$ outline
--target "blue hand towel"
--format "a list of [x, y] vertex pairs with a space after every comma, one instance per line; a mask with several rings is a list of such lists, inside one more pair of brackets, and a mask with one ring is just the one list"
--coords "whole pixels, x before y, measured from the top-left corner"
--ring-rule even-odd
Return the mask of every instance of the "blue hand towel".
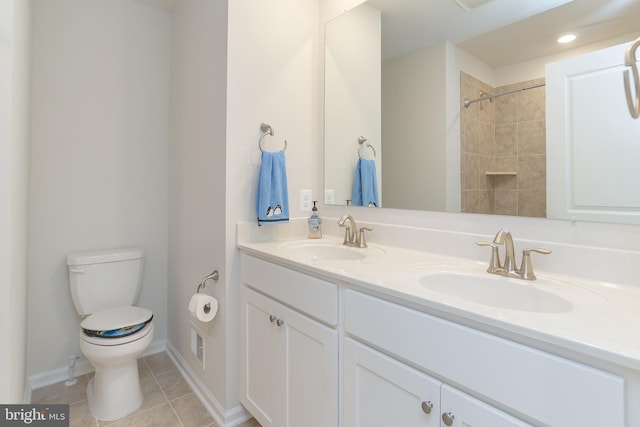
[[285, 155], [284, 151], [272, 152], [266, 151], [262, 153], [257, 196], [257, 211], [258, 225], [274, 223], [289, 223], [288, 191], [286, 173]]
[[352, 191], [352, 205], [357, 206], [370, 206], [377, 207], [379, 206], [377, 182], [375, 161], [367, 159], [359, 158], [356, 166], [353, 186]]

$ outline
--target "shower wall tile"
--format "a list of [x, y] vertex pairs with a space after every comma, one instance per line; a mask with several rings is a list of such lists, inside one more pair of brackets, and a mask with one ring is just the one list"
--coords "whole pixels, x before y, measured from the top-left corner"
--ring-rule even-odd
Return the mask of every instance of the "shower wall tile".
[[[494, 99], [495, 109], [495, 126], [500, 125], [513, 123], [517, 123], [518, 111], [517, 112], [518, 102], [517, 93], [513, 94], [505, 95]], [[500, 88], [495, 91], [498, 93], [502, 91]]]
[[532, 155], [530, 156], [518, 156], [518, 190], [542, 190], [546, 189], [546, 155]]
[[489, 214], [493, 213], [493, 206], [494, 190], [483, 189], [485, 190], [465, 190], [465, 194], [464, 198], [466, 202], [465, 208], [465, 212], [476, 213]]
[[518, 190], [518, 215], [530, 217], [540, 217], [542, 218], [546, 217], [546, 190]]
[[467, 119], [463, 125], [464, 145], [464, 152], [476, 154], [489, 155], [493, 155], [493, 128], [490, 124], [471, 119]]
[[[463, 98], [475, 99], [484, 94], [493, 94], [545, 82], [543, 78], [494, 88], [465, 73], [461, 73], [461, 188], [462, 210], [466, 212], [489, 213], [541, 217], [546, 217], [546, 154], [545, 87], [517, 91], [494, 99], [473, 103], [468, 109], [463, 106]], [[487, 176], [486, 171], [516, 171], [518, 176]]]
[[511, 215], [513, 216], [518, 215], [518, 191], [514, 189], [512, 190], [501, 190], [495, 189], [495, 206], [494, 213], [501, 215]]
[[494, 152], [496, 156], [515, 156], [518, 152], [518, 127], [517, 123], [510, 123], [512, 124], [496, 125], [495, 128], [495, 144]]
[[534, 121], [518, 122], [517, 141], [518, 145], [517, 149], [518, 155], [523, 155], [546, 154], [546, 124], [544, 120], [536, 120]]
[[493, 185], [491, 177], [486, 175], [487, 171], [493, 168], [493, 156], [480, 155], [467, 153], [465, 155], [465, 165], [464, 169], [465, 173], [465, 189], [492, 189]]
[[509, 176], [493, 176], [494, 184], [494, 190], [517, 190], [518, 186], [518, 176], [509, 175]]
[[511, 156], [506, 156], [500, 157], [496, 156], [494, 160], [494, 167], [496, 171], [509, 172], [516, 172], [518, 169], [518, 157], [515, 155]]
[[487, 100], [471, 104], [468, 108], [463, 106], [464, 98], [475, 99], [494, 92], [492, 87], [465, 73], [461, 73], [460, 81], [461, 93], [460, 107], [461, 111], [461, 199], [462, 205], [460, 209], [464, 212], [491, 213], [493, 209], [493, 181], [491, 177], [486, 175], [486, 171], [493, 170], [495, 137], [494, 114], [494, 104]]
[[[544, 120], [546, 111], [545, 106], [545, 88], [543, 87], [527, 89], [526, 91], [518, 92], [518, 121]], [[544, 79], [539, 79], [520, 83], [522, 88], [524, 87], [540, 83], [544, 83]]]

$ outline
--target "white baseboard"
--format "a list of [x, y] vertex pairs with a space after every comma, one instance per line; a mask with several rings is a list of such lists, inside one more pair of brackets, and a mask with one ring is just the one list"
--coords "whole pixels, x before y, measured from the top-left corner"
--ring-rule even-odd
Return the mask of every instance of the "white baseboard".
[[[25, 399], [31, 400], [31, 392], [36, 389], [67, 380], [69, 376], [69, 367], [65, 366], [45, 372], [32, 375], [27, 379], [27, 388], [25, 391]], [[93, 367], [86, 358], [80, 356], [75, 365], [74, 372], [75, 377], [95, 371]], [[165, 351], [166, 349], [166, 340], [159, 340], [151, 343], [142, 356], [145, 356]]]
[[171, 342], [167, 341], [166, 346], [168, 355], [173, 361], [182, 375], [198, 397], [218, 425], [222, 427], [234, 427], [250, 419], [252, 417], [241, 404], [229, 410], [225, 410], [224, 408], [197, 375]]
[[31, 400], [32, 390], [30, 386], [29, 379], [25, 377], [25, 383], [23, 393], [23, 404], [27, 404], [31, 403]]

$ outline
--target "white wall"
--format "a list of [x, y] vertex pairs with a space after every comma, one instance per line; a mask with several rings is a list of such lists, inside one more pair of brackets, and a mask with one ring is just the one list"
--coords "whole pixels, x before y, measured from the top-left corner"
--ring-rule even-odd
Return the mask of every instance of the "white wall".
[[170, 44], [170, 15], [166, 12], [127, 0], [57, 0], [34, 2], [31, 191], [29, 257], [29, 370], [32, 379], [60, 368], [67, 368], [69, 354], [79, 354], [79, 318], [71, 301], [65, 263], [66, 253], [73, 251], [128, 246], [141, 246], [146, 252], [143, 286], [138, 304], [153, 310], [155, 318], [155, 341], [166, 339], [167, 251], [167, 155], [168, 147]]
[[[313, 178], [321, 174], [321, 162], [314, 153], [322, 152], [318, 145], [318, 37], [318, 0], [290, 0], [267, 4], [256, 0], [235, 0], [226, 6], [226, 2], [202, 2], [194, 0], [179, 2], [174, 12], [172, 123], [170, 151], [169, 278], [169, 343], [205, 388], [203, 395], [222, 423], [233, 423], [243, 412], [239, 403], [239, 270], [236, 243], [236, 221], [255, 221], [255, 205], [260, 156], [258, 141], [262, 121], [271, 124], [276, 135], [265, 139], [267, 149], [280, 149], [285, 139], [289, 142], [286, 154], [291, 217], [300, 216], [298, 195], [301, 188], [320, 188]], [[206, 367], [202, 369], [189, 351], [190, 317], [185, 308], [200, 279], [214, 268], [219, 269], [221, 277], [218, 283], [208, 285], [205, 291], [215, 296], [221, 304], [215, 320], [206, 325], [198, 324], [205, 336]], [[261, 229], [268, 234], [270, 226], [265, 224]]]
[[[319, 189], [313, 186], [314, 178], [322, 174], [322, 151], [319, 136], [322, 126], [318, 118], [320, 44], [318, 38], [318, 0], [283, 0], [276, 3], [266, 3], [259, 0], [238, 0], [229, 3], [229, 18], [227, 84], [227, 163], [229, 167], [227, 175], [228, 192], [227, 196], [228, 226], [234, 229], [228, 237], [235, 236], [235, 222], [239, 220], [252, 220], [256, 218], [256, 198], [260, 156], [257, 139], [261, 136], [260, 122], [272, 124], [275, 135], [266, 139], [268, 149], [282, 148], [283, 140], [289, 141], [286, 156], [290, 211], [290, 217], [310, 215], [299, 210], [299, 189], [314, 188], [314, 197], [319, 197]], [[231, 248], [235, 247], [235, 240], [228, 242]]]
[[418, 51], [383, 62], [382, 75], [382, 133], [384, 160], [382, 171], [384, 177], [382, 187], [385, 198], [383, 207], [400, 207], [425, 210], [446, 210], [446, 196], [444, 183], [446, 182], [445, 141], [445, 80], [446, 76], [445, 61], [445, 43], [433, 47]]
[[[227, 368], [227, 320], [229, 316], [226, 285], [229, 277], [225, 268], [226, 234], [225, 178], [226, 162], [226, 41], [227, 19], [226, 1], [213, 1], [185, 0], [178, 3], [173, 12], [171, 126], [171, 136], [169, 156], [169, 201], [168, 310], [169, 322], [168, 337], [172, 350], [176, 351], [208, 390], [205, 397], [223, 419], [229, 406]], [[216, 283], [208, 281], [204, 292], [215, 296], [219, 301], [219, 311], [215, 319], [206, 325], [196, 322], [205, 340], [205, 369], [190, 351], [191, 316], [187, 312], [188, 302], [202, 278], [215, 269], [220, 272], [220, 280]]]
[[[256, 197], [260, 155], [258, 144], [260, 122], [272, 124], [275, 134], [269, 141], [277, 148], [285, 138], [288, 142], [286, 156], [290, 211], [291, 217], [308, 216], [309, 212], [299, 212], [299, 189], [313, 188], [315, 198], [320, 200], [322, 168], [321, 122], [319, 118], [320, 83], [319, 78], [322, 43], [319, 39], [319, 0], [282, 0], [275, 2], [265, 2], [261, 0], [234, 0], [229, 2], [227, 86], [227, 114], [226, 233], [228, 288], [227, 298], [229, 339], [227, 348], [228, 356], [227, 374], [229, 378], [229, 408], [239, 402], [239, 297], [240, 281], [238, 252], [236, 248], [236, 222], [256, 220]], [[263, 225], [258, 232], [266, 235], [278, 226]]]
[[[324, 130], [326, 150], [332, 154], [325, 163], [325, 189], [334, 190], [334, 202], [341, 204], [352, 199], [352, 190], [354, 179], [354, 173], [359, 151], [364, 158], [376, 160], [377, 187], [379, 191], [379, 201], [382, 201], [382, 171], [383, 157], [381, 131], [381, 11], [364, 4], [327, 23], [324, 54], [325, 85], [324, 98], [327, 114], [325, 115]], [[377, 152], [375, 158], [371, 148], [359, 148], [358, 139], [363, 135]]]
[[0, 354], [0, 403], [22, 403], [25, 397], [27, 334], [27, 273], [28, 207], [29, 164], [29, 75], [31, 18], [30, 14], [31, 2], [22, 0], [0, 0], [0, 75], [4, 77], [0, 81], [0, 324], [2, 328]]

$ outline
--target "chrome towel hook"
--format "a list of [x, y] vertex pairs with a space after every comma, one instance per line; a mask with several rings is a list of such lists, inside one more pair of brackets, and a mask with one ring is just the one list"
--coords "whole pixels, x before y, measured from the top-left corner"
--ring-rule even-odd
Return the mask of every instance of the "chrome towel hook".
[[[640, 45], [640, 38], [637, 38], [627, 49], [625, 55], [625, 65], [631, 67], [631, 71], [633, 75], [634, 88], [632, 91], [630, 79], [629, 70], [624, 70], [624, 84], [627, 103], [631, 116], [635, 119], [640, 118], [640, 78], [638, 69], [638, 65], [636, 57], [636, 51]], [[633, 96], [633, 90], [635, 91], [635, 100]]]

